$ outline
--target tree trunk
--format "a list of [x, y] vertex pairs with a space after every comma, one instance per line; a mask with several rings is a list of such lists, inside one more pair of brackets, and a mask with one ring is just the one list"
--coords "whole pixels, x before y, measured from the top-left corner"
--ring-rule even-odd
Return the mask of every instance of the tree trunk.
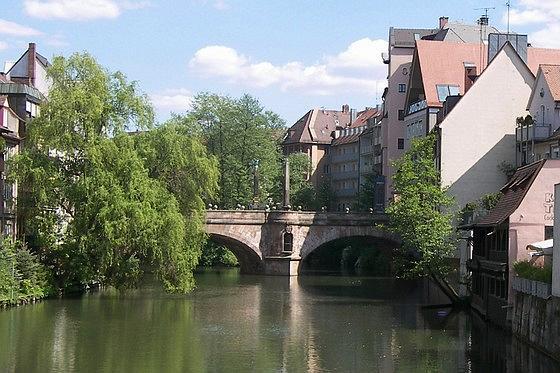
[[430, 277], [442, 292], [449, 298], [452, 303], [454, 307], [463, 307], [468, 303], [465, 297], [458, 296], [458, 294], [448, 282], [446, 279], [438, 276], [435, 273], [431, 272]]

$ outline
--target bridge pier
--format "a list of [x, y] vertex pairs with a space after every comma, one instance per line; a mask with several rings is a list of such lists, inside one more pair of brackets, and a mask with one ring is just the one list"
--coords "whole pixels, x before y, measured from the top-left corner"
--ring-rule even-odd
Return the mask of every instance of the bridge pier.
[[272, 256], [263, 258], [264, 266], [264, 275], [285, 276], [297, 276], [299, 271], [299, 266], [301, 262], [301, 258], [295, 258], [283, 256]]

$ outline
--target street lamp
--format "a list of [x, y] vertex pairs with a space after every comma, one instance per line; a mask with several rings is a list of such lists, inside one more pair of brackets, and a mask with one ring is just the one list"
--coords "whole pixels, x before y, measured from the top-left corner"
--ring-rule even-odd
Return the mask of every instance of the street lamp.
[[258, 169], [260, 160], [256, 159], [251, 162], [251, 164], [253, 168], [253, 203], [255, 206], [258, 202], [259, 186], [258, 173]]

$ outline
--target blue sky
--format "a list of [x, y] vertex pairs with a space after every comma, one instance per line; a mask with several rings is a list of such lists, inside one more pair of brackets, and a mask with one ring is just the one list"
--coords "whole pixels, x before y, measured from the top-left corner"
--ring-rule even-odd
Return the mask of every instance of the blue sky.
[[[181, 112], [187, 110], [190, 97], [200, 91], [208, 91], [235, 96], [248, 93], [258, 98], [264, 106], [280, 114], [290, 125], [312, 107], [339, 108], [344, 102], [357, 109], [376, 104], [385, 85], [386, 67], [381, 63], [380, 52], [385, 51], [389, 27], [436, 27], [440, 15], [448, 16], [451, 20], [473, 23], [482, 12], [474, 9], [486, 6], [497, 8], [489, 11], [492, 24], [505, 30], [505, 0], [389, 1], [247, 0], [1, 0], [3, 6], [0, 15], [0, 62], [17, 59], [31, 40], [37, 43], [39, 52], [49, 58], [55, 55], [68, 55], [75, 51], [89, 51], [103, 65], [112, 70], [121, 70], [132, 80], [137, 80], [142, 90], [151, 96], [160, 120], [167, 118], [170, 111]], [[528, 34], [533, 45], [560, 48], [560, 0], [511, 0], [511, 16], [512, 30]]]

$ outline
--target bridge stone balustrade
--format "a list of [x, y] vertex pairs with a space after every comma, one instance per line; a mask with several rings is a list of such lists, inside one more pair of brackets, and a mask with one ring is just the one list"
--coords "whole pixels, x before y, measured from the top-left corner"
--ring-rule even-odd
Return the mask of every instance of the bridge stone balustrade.
[[[374, 225], [388, 221], [385, 214], [282, 211], [246, 210], [208, 210], [206, 214], [206, 231], [213, 241], [226, 245], [238, 258], [243, 273], [275, 275], [298, 275], [301, 262], [311, 253], [322, 246], [335, 241], [358, 237], [368, 238], [392, 248], [399, 246], [399, 238], [380, 229]], [[287, 245], [291, 239], [292, 245]]]

